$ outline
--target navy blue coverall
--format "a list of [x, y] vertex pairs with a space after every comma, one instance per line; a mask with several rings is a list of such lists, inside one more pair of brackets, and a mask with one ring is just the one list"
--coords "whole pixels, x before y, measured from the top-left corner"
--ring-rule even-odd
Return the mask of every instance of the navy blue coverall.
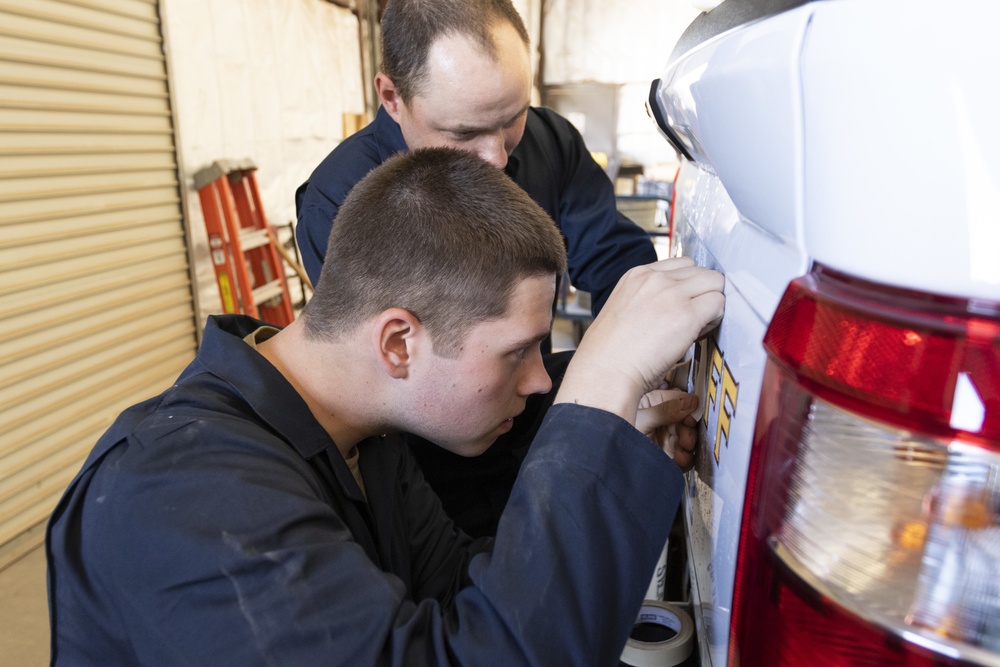
[[125, 411], [99, 441], [53, 513], [47, 532], [52, 653], [54, 665], [297, 665], [616, 665], [677, 509], [683, 482], [679, 468], [651, 441], [618, 416], [576, 404], [551, 407], [523, 466], [494, 539], [472, 540], [454, 528], [403, 444], [391, 435], [358, 444], [367, 502], [333, 442], [283, 375], [242, 339], [263, 323], [242, 315], [211, 317], [198, 355], [169, 390]]

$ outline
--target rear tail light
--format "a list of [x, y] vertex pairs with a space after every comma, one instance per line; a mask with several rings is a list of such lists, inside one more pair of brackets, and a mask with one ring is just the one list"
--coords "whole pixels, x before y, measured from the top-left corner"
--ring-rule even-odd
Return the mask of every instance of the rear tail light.
[[730, 664], [747, 666], [932, 665], [1000, 665], [1000, 304], [945, 299], [869, 284], [820, 268], [789, 285], [764, 340], [768, 354], [750, 467], [736, 575], [730, 644]]

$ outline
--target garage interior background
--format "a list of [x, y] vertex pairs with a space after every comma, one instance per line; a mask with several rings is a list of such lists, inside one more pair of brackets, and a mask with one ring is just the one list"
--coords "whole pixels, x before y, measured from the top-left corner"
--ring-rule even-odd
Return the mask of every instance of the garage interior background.
[[[0, 570], [41, 543], [48, 515], [98, 437], [123, 408], [166, 387], [193, 356], [205, 317], [222, 310], [192, 175], [217, 160], [250, 158], [258, 167], [257, 180], [268, 221], [276, 226], [294, 221], [294, 190], [344, 136], [373, 114], [371, 88], [376, 0], [0, 0], [0, 316], [4, 324], [0, 337]], [[648, 173], [671, 175], [676, 157], [644, 112], [650, 81], [659, 75], [677, 38], [705, 4], [686, 0], [514, 0], [532, 36], [536, 66], [536, 103], [550, 104], [578, 123], [594, 150], [608, 151], [612, 168], [623, 163], [643, 165]], [[602, 117], [589, 117], [584, 101], [598, 99]]]

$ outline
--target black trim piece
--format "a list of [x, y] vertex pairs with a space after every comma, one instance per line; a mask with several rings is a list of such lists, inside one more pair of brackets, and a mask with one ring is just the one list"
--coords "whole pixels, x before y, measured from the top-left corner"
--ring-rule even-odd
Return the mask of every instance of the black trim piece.
[[688, 150], [684, 147], [670, 127], [657, 101], [656, 94], [661, 80], [658, 78], [652, 81], [651, 84], [647, 102], [647, 107], [657, 125], [668, 141], [675, 150], [689, 161], [694, 161]]
[[671, 54], [669, 60], [671, 62], [699, 44], [719, 34], [736, 27], [807, 4], [816, 0], [726, 0], [715, 8], [696, 17], [680, 37]]

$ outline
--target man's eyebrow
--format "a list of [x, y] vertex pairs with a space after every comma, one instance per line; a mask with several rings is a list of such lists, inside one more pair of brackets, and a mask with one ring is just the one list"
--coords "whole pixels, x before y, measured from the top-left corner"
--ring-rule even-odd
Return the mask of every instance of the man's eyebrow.
[[531, 346], [540, 342], [550, 335], [550, 331], [546, 329], [546, 331], [531, 337], [516, 341], [509, 345], [509, 349], [519, 349]]
[[512, 124], [519, 118], [527, 112], [530, 106], [530, 100], [515, 114], [508, 119], [504, 124], [504, 128], [505, 127]]
[[[479, 133], [487, 130], [494, 129], [491, 127], [466, 125], [459, 124], [457, 125], [441, 128], [447, 131], [455, 133]], [[530, 102], [528, 102], [515, 114], [508, 119], [499, 124], [498, 127], [507, 127], [511, 125], [526, 112], [530, 106]]]

